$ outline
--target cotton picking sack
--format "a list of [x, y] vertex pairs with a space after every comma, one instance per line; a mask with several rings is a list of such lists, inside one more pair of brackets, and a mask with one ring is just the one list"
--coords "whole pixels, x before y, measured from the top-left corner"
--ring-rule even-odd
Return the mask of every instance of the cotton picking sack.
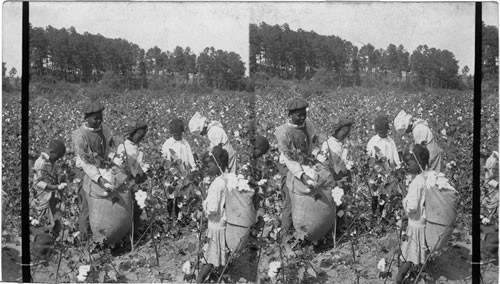
[[431, 249], [439, 250], [445, 246], [452, 232], [457, 215], [458, 193], [449, 183], [447, 178], [442, 173], [438, 173], [433, 171], [426, 172], [426, 188], [425, 199], [426, 227], [425, 231], [427, 246]]
[[109, 244], [113, 244], [118, 242], [131, 230], [133, 217], [132, 206], [132, 195], [127, 186], [122, 186], [105, 196], [100, 195], [103, 189], [96, 183], [87, 176], [85, 176], [84, 181], [87, 185], [85, 192], [88, 201], [90, 226], [93, 234], [94, 240], [99, 241], [104, 241]]
[[[292, 206], [292, 216], [293, 224], [296, 230], [306, 232], [305, 238], [311, 241], [316, 241], [320, 239], [330, 231], [336, 221], [336, 207], [331, 194], [331, 187], [325, 183], [308, 194], [309, 189], [298, 179], [289, 172], [288, 173], [286, 183], [290, 193]], [[333, 181], [333, 177], [328, 169], [320, 164], [313, 166], [316, 173], [315, 179], [320, 185], [324, 182]]]
[[246, 179], [237, 176], [233, 173], [228, 173], [226, 182], [227, 189], [225, 197], [226, 222], [226, 242], [229, 249], [233, 252], [241, 248], [244, 248], [248, 239], [250, 227], [256, 222], [256, 211], [253, 204], [253, 197], [255, 193], [254, 189], [250, 188]]

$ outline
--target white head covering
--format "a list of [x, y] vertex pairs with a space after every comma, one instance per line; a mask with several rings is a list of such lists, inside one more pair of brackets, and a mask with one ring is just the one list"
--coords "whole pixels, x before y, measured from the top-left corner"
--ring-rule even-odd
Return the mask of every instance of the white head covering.
[[210, 147], [213, 147], [217, 145], [221, 144], [225, 145], [228, 141], [229, 140], [227, 135], [223, 128], [222, 124], [220, 122], [216, 121], [211, 121], [207, 127], [207, 137], [210, 142]]
[[188, 127], [191, 133], [198, 132], [202, 131], [203, 128], [207, 119], [207, 118], [203, 116], [198, 112], [196, 112], [190, 120], [188, 124]]
[[419, 119], [413, 123], [413, 128], [412, 132], [415, 143], [420, 144], [425, 141], [427, 145], [428, 144], [433, 140], [433, 136], [432, 132], [429, 127], [427, 121]]
[[408, 115], [404, 110], [401, 110], [397, 115], [394, 120], [394, 127], [396, 131], [405, 130], [407, 129], [410, 124], [412, 117], [409, 113]]

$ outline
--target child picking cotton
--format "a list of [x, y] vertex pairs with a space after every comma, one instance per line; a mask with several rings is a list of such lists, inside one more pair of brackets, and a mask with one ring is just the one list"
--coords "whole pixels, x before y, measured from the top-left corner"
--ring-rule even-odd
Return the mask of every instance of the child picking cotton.
[[[351, 179], [350, 171], [351, 162], [347, 160], [347, 155], [348, 151], [345, 147], [344, 143], [350, 133], [353, 122], [352, 120], [344, 118], [335, 118], [330, 121], [330, 130], [332, 134], [322, 145], [320, 155], [318, 155], [318, 160], [322, 160], [321, 155], [325, 155], [325, 162], [329, 167], [333, 175], [335, 181], [339, 184], [341, 180], [350, 181]], [[337, 233], [341, 233], [347, 229], [346, 216], [343, 214], [346, 209], [346, 204], [341, 204], [340, 200], [337, 204], [338, 218], [339, 224], [337, 224]], [[349, 192], [350, 187], [346, 186], [339, 186], [336, 191], [335, 195], [343, 195], [344, 191]]]
[[498, 152], [494, 151], [487, 159], [484, 166], [485, 173], [484, 176], [483, 190], [481, 199], [482, 215], [484, 216], [483, 221], [484, 224], [493, 223], [497, 223], [498, 221], [499, 190], [498, 175], [499, 161]]
[[[113, 180], [118, 181], [121, 176], [126, 177], [126, 180], [122, 180], [121, 183], [129, 189], [134, 194], [137, 189], [134, 185], [143, 183], [147, 178], [146, 173], [149, 169], [149, 165], [143, 161], [143, 153], [139, 147], [147, 132], [147, 126], [143, 121], [127, 120], [123, 128], [123, 133], [125, 137], [124, 142], [119, 144], [113, 158], [114, 165], [118, 166], [119, 172]], [[133, 213], [135, 231], [138, 228], [140, 219], [139, 218], [142, 212], [140, 207], [137, 202], [136, 198], [134, 198], [134, 206]], [[119, 188], [121, 184], [114, 184], [115, 188]]]
[[413, 147], [412, 151], [405, 153], [404, 160], [407, 165], [409, 173], [415, 176], [409, 186], [407, 194], [403, 201], [403, 207], [408, 217], [408, 226], [406, 232], [407, 239], [401, 244], [401, 255], [404, 262], [400, 268], [396, 277], [396, 283], [401, 283], [407, 273], [412, 265], [421, 266], [425, 265], [429, 254], [442, 248], [446, 245], [453, 228], [456, 216], [456, 207], [458, 198], [458, 194], [454, 188], [449, 184], [443, 174], [432, 171], [426, 171], [429, 161], [429, 151], [423, 146], [418, 144]]
[[185, 188], [187, 180], [186, 178], [189, 172], [197, 169], [193, 153], [190, 146], [186, 139], [183, 138], [184, 129], [184, 125], [181, 119], [176, 118], [171, 121], [169, 125], [169, 129], [172, 137], [166, 140], [161, 149], [162, 155], [166, 161], [166, 168], [168, 168], [170, 173], [169, 179], [166, 183], [166, 186], [170, 194], [167, 196], [168, 202], [167, 207], [170, 215], [175, 215], [179, 221], [183, 217], [178, 206], [178, 198], [183, 198], [179, 191], [180, 188]]
[[202, 266], [197, 278], [197, 283], [203, 283], [213, 268], [219, 269], [225, 265], [227, 260], [227, 254], [225, 233], [226, 223], [225, 203], [227, 187], [227, 175], [228, 155], [227, 151], [223, 149], [221, 145], [213, 147], [212, 152], [205, 155], [202, 160], [207, 174], [213, 178], [215, 178], [210, 185], [207, 191], [207, 196], [203, 203], [203, 209], [208, 219], [208, 226], [206, 233], [208, 242], [204, 248], [204, 257], [207, 263]]
[[56, 211], [56, 207], [58, 200], [60, 197], [59, 190], [66, 188], [67, 184], [59, 182], [55, 163], [65, 154], [66, 150], [64, 143], [58, 140], [52, 140], [48, 145], [47, 150], [41, 153], [39, 158], [35, 161], [33, 169], [34, 171], [33, 186], [35, 190], [35, 195], [31, 201], [32, 205], [31, 208], [35, 209], [37, 213], [36, 219], [41, 226], [50, 225], [52, 228], [55, 224], [54, 215]]
[[369, 182], [372, 189], [372, 213], [376, 216], [377, 208], [384, 219], [388, 210], [385, 208], [385, 204], [389, 201], [390, 191], [385, 189], [390, 189], [394, 187], [390, 185], [391, 181], [389, 179], [390, 173], [400, 168], [401, 164], [397, 147], [393, 139], [389, 136], [390, 122], [386, 115], [379, 115], [374, 122], [374, 129], [377, 134], [371, 138], [367, 144], [367, 153], [375, 160], [372, 167], [372, 177]]

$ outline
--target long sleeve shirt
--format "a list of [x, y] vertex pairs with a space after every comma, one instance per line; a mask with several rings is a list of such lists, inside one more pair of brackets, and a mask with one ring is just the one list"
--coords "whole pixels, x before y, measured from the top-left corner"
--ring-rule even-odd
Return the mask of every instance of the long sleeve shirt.
[[347, 156], [347, 149], [344, 149], [343, 143], [338, 140], [334, 137], [330, 136], [329, 139], [322, 144], [321, 151], [323, 153], [327, 153], [327, 157], [330, 161], [334, 169], [337, 174], [347, 170], [346, 164]]
[[58, 178], [52, 162], [50, 162], [48, 153], [42, 152], [39, 158], [35, 162], [33, 168], [34, 174], [33, 181], [33, 185], [36, 190], [36, 195], [33, 200], [35, 200], [37, 209], [40, 210], [47, 208], [49, 202], [53, 195], [53, 191], [47, 189], [48, 184], [54, 185], [58, 184]]
[[225, 222], [225, 206], [226, 184], [226, 174], [224, 174], [214, 179], [214, 181], [210, 185], [207, 191], [207, 196], [203, 203], [203, 208], [209, 219], [215, 222]]
[[142, 168], [144, 164], [143, 159], [143, 152], [139, 150], [138, 145], [127, 139], [123, 143], [118, 146], [116, 153], [122, 155], [126, 154], [127, 156], [128, 166], [130, 167], [131, 171], [134, 176], [138, 174], [141, 175], [143, 172]]
[[287, 169], [296, 177], [299, 179], [304, 172], [300, 161], [290, 153], [298, 150], [306, 156], [310, 156], [312, 154], [313, 146], [312, 142], [315, 135], [313, 124], [306, 120], [303, 126], [298, 126], [288, 122], [278, 127], [275, 132], [278, 143], [278, 148], [280, 152], [280, 163], [286, 165]]
[[[374, 135], [369, 141], [367, 145], [367, 151], [369, 155], [376, 158], [380, 158], [385, 157], [389, 163], [397, 168], [401, 167], [401, 163], [397, 149], [397, 147], [394, 141], [391, 137], [387, 136], [386, 138], [382, 138], [378, 135]], [[376, 147], [381, 150], [379, 152], [374, 148]]]
[[405, 211], [408, 215], [410, 224], [415, 225], [424, 225], [426, 219], [425, 210], [424, 203], [425, 205], [426, 182], [423, 172], [415, 177], [413, 181], [409, 184], [408, 192], [406, 196], [403, 200], [403, 207]]
[[[193, 169], [196, 168], [196, 164], [194, 158], [191, 148], [188, 142], [183, 138], [180, 140], [176, 140], [172, 137], [167, 139], [163, 145], [161, 151], [164, 158], [168, 160], [175, 160], [179, 159], [183, 162], [185, 167]], [[173, 153], [170, 151], [172, 149]]]
[[81, 168], [90, 179], [97, 182], [101, 175], [96, 165], [88, 162], [85, 156], [95, 153], [99, 158], [104, 159], [109, 155], [112, 139], [111, 131], [105, 125], [101, 125], [101, 128], [95, 129], [90, 128], [83, 124], [80, 128], [72, 132], [72, 141], [73, 141], [76, 158], [76, 167]]

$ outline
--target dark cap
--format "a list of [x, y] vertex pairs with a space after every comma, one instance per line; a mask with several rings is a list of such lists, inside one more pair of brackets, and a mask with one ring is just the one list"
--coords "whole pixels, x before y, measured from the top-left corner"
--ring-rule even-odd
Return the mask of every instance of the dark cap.
[[307, 108], [309, 105], [305, 100], [298, 98], [293, 98], [287, 102], [287, 109], [290, 111], [292, 111]]
[[98, 102], [94, 101], [89, 103], [84, 107], [83, 112], [86, 115], [93, 113], [101, 112], [104, 110], [104, 106]]
[[343, 118], [333, 118], [330, 123], [331, 123], [331, 131], [334, 132], [344, 126], [350, 126], [354, 123], [353, 122], [351, 119]]

